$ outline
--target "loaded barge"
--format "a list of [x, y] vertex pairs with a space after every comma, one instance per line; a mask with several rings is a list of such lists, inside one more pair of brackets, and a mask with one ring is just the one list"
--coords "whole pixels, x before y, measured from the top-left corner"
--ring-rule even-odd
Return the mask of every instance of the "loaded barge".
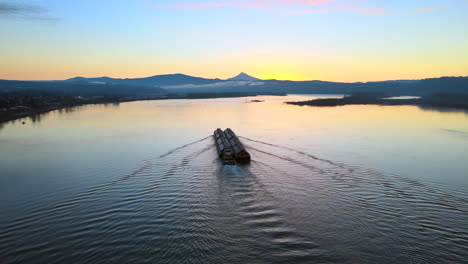
[[224, 132], [219, 128], [214, 131], [214, 138], [216, 147], [218, 154], [224, 165], [235, 165], [236, 163], [243, 164], [250, 162], [250, 155], [243, 146], [238, 138], [232, 130], [228, 127]]

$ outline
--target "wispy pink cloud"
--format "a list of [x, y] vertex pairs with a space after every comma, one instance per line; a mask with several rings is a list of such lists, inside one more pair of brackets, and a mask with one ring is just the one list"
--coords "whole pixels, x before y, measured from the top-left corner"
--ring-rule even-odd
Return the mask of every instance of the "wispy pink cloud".
[[387, 6], [377, 6], [371, 7], [361, 6], [350, 3], [346, 4], [339, 4], [324, 6], [325, 7], [313, 8], [295, 9], [287, 11], [287, 13], [296, 14], [323, 14], [330, 13], [336, 11], [344, 11], [363, 14], [370, 15], [385, 15], [389, 14], [388, 9], [391, 7]]
[[156, 1], [146, 1], [147, 4], [157, 7], [161, 8], [178, 9], [189, 9], [212, 8], [231, 7], [254, 8], [263, 8], [267, 7], [280, 8], [297, 7], [299, 6], [306, 7], [322, 5], [339, 1], [342, 0], [217, 0], [201, 1], [187, 0], [183, 1], [179, 0], [172, 3], [165, 3], [162, 1]]
[[412, 13], [422, 13], [431, 12], [435, 11], [450, 8], [447, 6], [426, 6], [428, 7], [423, 7], [415, 9], [410, 11]]
[[372, 15], [384, 15], [389, 14], [388, 9], [391, 7], [387, 6], [376, 6], [374, 7], [355, 7], [351, 8], [352, 11], [363, 14]]
[[[366, 0], [175, 0], [170, 2], [161, 0], [147, 0], [146, 4], [157, 8], [166, 9], [182, 9], [197, 10], [204, 9], [227, 8], [263, 9], [274, 10], [284, 13], [295, 14], [323, 14], [338, 11], [343, 11], [363, 14], [368, 15], [383, 15], [396, 14], [390, 11], [393, 7], [389, 5], [378, 5], [372, 4], [372, 1]], [[446, 8], [446, 6], [435, 6], [431, 7], [422, 7], [409, 12], [415, 13], [428, 12]]]

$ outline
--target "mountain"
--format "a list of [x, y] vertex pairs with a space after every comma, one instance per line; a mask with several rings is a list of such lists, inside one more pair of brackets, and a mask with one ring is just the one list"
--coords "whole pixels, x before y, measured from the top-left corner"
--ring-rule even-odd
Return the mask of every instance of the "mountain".
[[260, 80], [241, 72], [238, 76], [225, 80], [200, 78], [182, 74], [159, 75], [143, 78], [123, 79], [106, 77], [92, 78], [77, 77], [63, 81], [14, 81], [0, 80], [0, 92], [29, 91], [39, 91], [78, 95], [95, 95], [106, 94], [129, 95], [175, 94], [194, 93], [217, 93], [240, 92], [262, 93], [266, 94], [273, 93], [306, 94], [350, 94], [362, 92], [374, 92], [383, 93], [389, 96], [408, 95], [416, 96], [439, 93], [463, 93], [468, 94], [468, 77], [446, 77], [418, 80], [401, 80], [391, 81], [346, 83], [319, 81], [296, 81]]
[[91, 78], [75, 77], [64, 81], [71, 82], [101, 83], [116, 84], [127, 85], [150, 86], [156, 86], [160, 87], [164, 86], [181, 85], [189, 84], [198, 85], [215, 83], [221, 81], [220, 79], [209, 79], [197, 77], [181, 74], [169, 74], [165, 75], [157, 75], [149, 77], [141, 78], [128, 78], [124, 79], [105, 77]]
[[73, 82], [90, 83], [112, 83], [115, 79], [108, 77], [89, 78], [82, 77], [75, 77], [64, 81]]
[[227, 79], [227, 81], [259, 81], [260, 79], [253, 77], [243, 72], [242, 72], [236, 76], [232, 78]]

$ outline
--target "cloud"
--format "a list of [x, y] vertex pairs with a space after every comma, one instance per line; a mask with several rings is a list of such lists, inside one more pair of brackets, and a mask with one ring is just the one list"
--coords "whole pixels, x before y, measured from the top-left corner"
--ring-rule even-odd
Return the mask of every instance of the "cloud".
[[60, 19], [53, 17], [47, 15], [47, 9], [41, 6], [34, 5], [20, 4], [11, 2], [1, 1], [0, 4], [0, 18], [4, 17], [13, 18], [27, 19], [42, 20], [53, 20], [55, 21]]
[[412, 13], [423, 13], [435, 11], [450, 8], [447, 6], [429, 6], [427, 7], [423, 7], [415, 9], [410, 11]]
[[338, 11], [343, 11], [362, 14], [369, 15], [385, 15], [390, 14], [389, 10], [391, 6], [361, 6], [356, 4], [350, 3], [345, 4], [341, 4], [329, 5], [317, 8], [310, 8], [296, 9], [288, 11], [285, 13], [298, 14], [324, 14], [333, 12]]
[[[208, 9], [230, 8], [249, 9], [261, 9], [291, 14], [324, 14], [338, 11], [356, 13], [368, 15], [386, 15], [408, 13], [422, 13], [435, 11], [448, 8], [448, 6], [433, 6], [421, 7], [408, 11], [394, 11], [398, 6], [391, 5], [392, 1], [351, 0], [176, 0], [169, 2], [165, 0], [146, 0], [145, 4], [161, 9], [197, 10]], [[386, 1], [390, 4], [385, 4]]]
[[297, 7], [299, 6], [306, 7], [323, 5], [329, 3], [340, 1], [343, 0], [207, 0], [209, 1], [191, 0], [181, 1], [181, 0], [168, 4], [163, 1], [154, 0], [152, 1], [146, 1], [147, 4], [157, 7], [161, 8], [176, 9], [190, 9], [213, 8], [231, 7], [250, 8], [272, 8]]
[[357, 0], [209, 0], [205, 1], [199, 0], [178, 0], [169, 4], [166, 2], [159, 0], [148, 1], [145, 4], [162, 9], [181, 9], [196, 10], [205, 9], [228, 8], [259, 9], [265, 9], [292, 14], [319, 14], [328, 13], [336, 11], [344, 11], [370, 15], [383, 15], [388, 13], [387, 10], [391, 6], [381, 6], [369, 5], [369, 1]]

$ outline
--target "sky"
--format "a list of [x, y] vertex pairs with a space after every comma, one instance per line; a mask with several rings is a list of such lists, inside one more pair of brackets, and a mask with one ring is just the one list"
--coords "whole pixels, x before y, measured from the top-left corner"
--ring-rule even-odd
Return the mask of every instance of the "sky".
[[242, 71], [262, 79], [339, 81], [344, 82], [418, 79], [445, 76], [468, 76], [468, 0], [85, 0], [75, 1], [53, 0], [0, 0], [0, 79], [29, 80], [60, 80], [77, 76], [90, 77], [108, 76], [118, 78], [133, 78], [164, 74], [179, 73], [208, 78], [230, 78]]

